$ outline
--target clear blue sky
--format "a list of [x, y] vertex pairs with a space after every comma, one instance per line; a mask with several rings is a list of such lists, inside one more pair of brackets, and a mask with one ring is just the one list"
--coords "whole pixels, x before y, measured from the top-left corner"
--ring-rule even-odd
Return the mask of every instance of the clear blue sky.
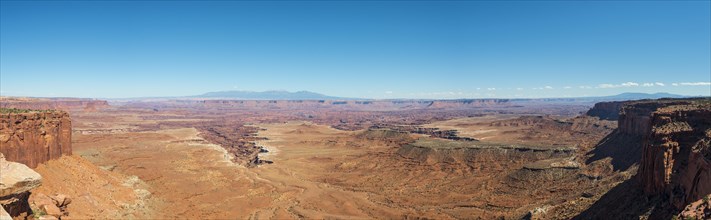
[[335, 96], [385, 98], [561, 97], [609, 95], [624, 92], [667, 92], [689, 95], [711, 95], [711, 6], [709, 1], [610, 1], [576, 2], [545, 1], [493, 2], [434, 1], [340, 2], [312, 1], [239, 2], [159, 1], [142, 2], [124, 1], [95, 2], [85, 1], [46, 1], [22, 2], [2, 1], [0, 12], [0, 94], [8, 96], [58, 96], [102, 98], [191, 95], [224, 90], [307, 90]]

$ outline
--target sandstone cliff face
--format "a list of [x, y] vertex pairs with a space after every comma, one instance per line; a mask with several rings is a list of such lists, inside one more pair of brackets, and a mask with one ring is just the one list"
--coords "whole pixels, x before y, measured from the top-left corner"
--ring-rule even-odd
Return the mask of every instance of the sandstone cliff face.
[[[711, 102], [707, 101], [703, 102], [676, 103], [672, 105], [664, 104], [657, 109], [649, 108], [654, 107], [654, 103], [642, 103], [629, 105], [626, 109], [639, 113], [653, 111], [647, 116], [635, 116], [646, 120], [637, 120], [641, 128], [646, 130], [647, 135], [643, 143], [643, 153], [638, 174], [645, 193], [649, 195], [664, 195], [669, 198], [671, 205], [678, 209], [711, 193]], [[631, 129], [636, 133], [640, 129]]]
[[67, 112], [61, 111], [34, 111], [36, 112], [18, 113], [4, 113], [0, 115], [0, 153], [4, 154], [8, 161], [12, 161], [25, 164], [30, 167], [34, 168], [40, 163], [66, 155], [71, 155], [72, 151], [71, 146], [71, 120]]
[[586, 115], [591, 116], [598, 117], [603, 120], [618, 120], [620, 113], [620, 111], [622, 107], [625, 102], [599, 102], [594, 105], [594, 107], [589, 110], [586, 114]]
[[652, 114], [658, 109], [670, 106], [676, 106], [691, 105], [696, 101], [692, 100], [652, 100], [650, 101], [633, 101], [624, 103], [618, 119], [618, 128], [621, 133], [632, 135], [647, 136], [650, 134], [652, 127]]

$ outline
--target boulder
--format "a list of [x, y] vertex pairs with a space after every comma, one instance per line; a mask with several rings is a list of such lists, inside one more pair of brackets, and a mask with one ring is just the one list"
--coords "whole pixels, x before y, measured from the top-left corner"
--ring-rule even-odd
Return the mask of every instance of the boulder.
[[33, 210], [38, 210], [43, 213], [40, 216], [46, 215], [58, 217], [58, 218], [64, 215], [62, 208], [66, 208], [66, 204], [70, 202], [66, 196], [59, 194], [51, 197], [41, 193], [36, 193], [31, 196], [29, 200], [30, 205]]
[[42, 176], [25, 165], [20, 163], [6, 161], [4, 155], [0, 153], [0, 176], [0, 198], [29, 191], [41, 185]]
[[12, 162], [7, 161], [2, 153], [0, 153], [0, 204], [3, 209], [3, 213], [8, 213], [9, 216], [19, 216], [26, 215], [30, 212], [30, 207], [28, 203], [29, 191], [41, 185], [42, 177], [36, 172], [25, 165], [20, 163]]
[[55, 194], [55, 195], [50, 197], [55, 203], [56, 206], [62, 208], [62, 207], [66, 207], [66, 205], [70, 204], [72, 200], [66, 195], [62, 194]]
[[39, 209], [47, 215], [57, 217], [59, 217], [63, 215], [63, 213], [56, 205], [52, 204], [44, 204], [40, 206]]
[[0, 220], [12, 220], [12, 218], [9, 214], [9, 213], [5, 211], [5, 210], [1, 205], [0, 208]]
[[57, 217], [49, 215], [45, 215], [38, 217], [38, 220], [60, 220]]

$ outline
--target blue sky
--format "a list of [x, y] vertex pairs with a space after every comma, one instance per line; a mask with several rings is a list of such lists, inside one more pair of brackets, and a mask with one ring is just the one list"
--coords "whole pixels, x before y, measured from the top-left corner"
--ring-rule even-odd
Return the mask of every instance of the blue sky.
[[610, 95], [625, 92], [667, 92], [689, 95], [711, 95], [711, 6], [709, 1], [603, 1], [583, 2], [539, 1], [535, 2], [391, 1], [347, 1], [337, 2], [315, 1], [234, 2], [164, 1], [137, 2], [127, 1], [92, 2], [88, 1], [57, 1], [24, 2], [2, 1], [0, 11], [0, 94], [7, 96], [56, 96], [104, 98], [193, 95], [213, 91], [236, 90], [307, 90], [335, 96], [381, 98], [428, 98], [561, 97]]

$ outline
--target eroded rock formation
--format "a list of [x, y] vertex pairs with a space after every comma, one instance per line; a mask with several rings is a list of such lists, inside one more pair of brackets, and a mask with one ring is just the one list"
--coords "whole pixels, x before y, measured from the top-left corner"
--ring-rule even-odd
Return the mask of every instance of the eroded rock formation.
[[450, 165], [459, 164], [469, 168], [478, 169], [483, 169], [487, 167], [496, 167], [500, 168], [515, 161], [517, 163], [527, 163], [550, 158], [560, 158], [573, 156], [576, 148], [570, 147], [541, 147], [517, 145], [483, 143], [476, 141], [458, 141], [422, 138], [411, 144], [406, 144], [398, 148], [396, 154], [402, 158], [421, 162], [425, 164], [446, 164]]
[[30, 208], [28, 203], [29, 191], [41, 185], [42, 177], [36, 172], [23, 164], [14, 162], [7, 161], [2, 153], [0, 153], [0, 208], [0, 212], [5, 212], [10, 216], [15, 217], [23, 215], [26, 216], [30, 214]]
[[477, 141], [473, 138], [463, 137], [458, 136], [459, 131], [455, 130], [441, 130], [438, 128], [430, 128], [412, 125], [392, 125], [383, 123], [379, 123], [370, 127], [369, 129], [389, 129], [398, 132], [403, 132], [408, 133], [429, 135], [431, 137], [441, 138], [445, 139], [454, 140]]
[[4, 113], [0, 114], [0, 152], [6, 155], [8, 161], [12, 161], [25, 164], [30, 167], [34, 168], [40, 163], [66, 155], [71, 155], [72, 151], [71, 144], [71, 120], [67, 112], [55, 110], [49, 111], [33, 111], [18, 113]]
[[595, 117], [599, 117], [602, 120], [617, 120], [620, 114], [620, 110], [625, 102], [617, 101], [612, 102], [600, 102], [595, 104], [594, 107], [587, 111], [586, 115]]
[[247, 126], [237, 123], [213, 123], [213, 124], [197, 127], [201, 132], [200, 136], [212, 143], [220, 145], [230, 153], [234, 155], [233, 161], [241, 165], [248, 167], [254, 167], [257, 165], [264, 163], [270, 163], [270, 161], [261, 160], [258, 155], [264, 149], [260, 146], [257, 146], [254, 141], [261, 139], [256, 137], [257, 127]]
[[[707, 100], [683, 102], [664, 103], [655, 105], [655, 102], [644, 102], [629, 105], [625, 107], [626, 115], [632, 113], [637, 120], [621, 128], [631, 128], [632, 132], [641, 132], [646, 128], [646, 137], [643, 143], [643, 152], [638, 175], [645, 193], [649, 195], [665, 195], [673, 207], [681, 209], [690, 203], [700, 199], [704, 196], [711, 193], [711, 102]], [[651, 114], [638, 115], [647, 112]]]

